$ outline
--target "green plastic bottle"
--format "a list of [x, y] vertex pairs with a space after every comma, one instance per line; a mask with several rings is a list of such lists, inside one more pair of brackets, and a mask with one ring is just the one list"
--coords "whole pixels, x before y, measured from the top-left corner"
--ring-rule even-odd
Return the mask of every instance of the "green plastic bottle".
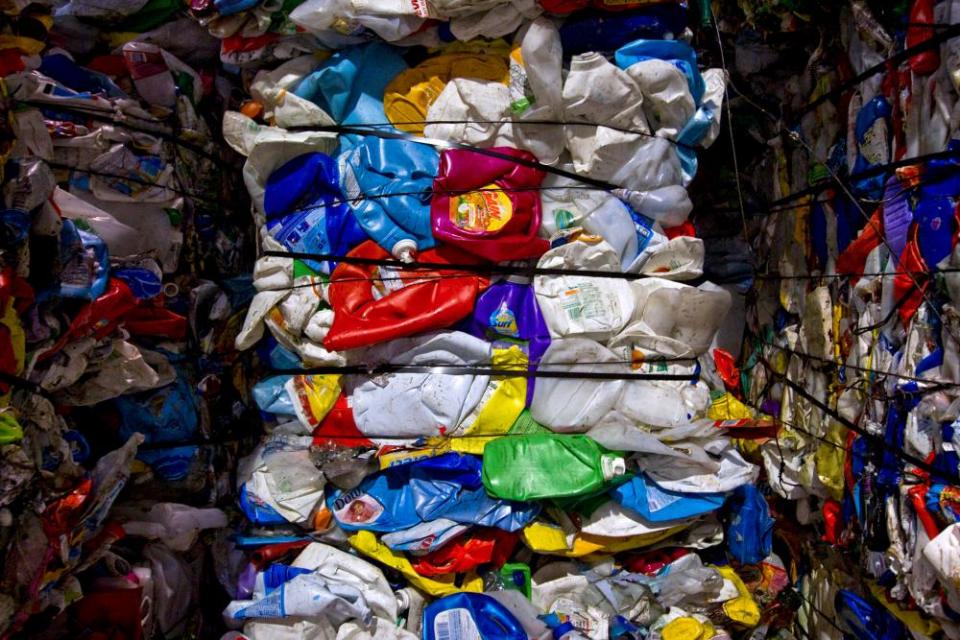
[[587, 436], [549, 433], [502, 437], [486, 445], [483, 456], [482, 479], [488, 493], [499, 498], [518, 501], [527, 501], [548, 498], [579, 496], [596, 492], [616, 478], [626, 473], [626, 465], [622, 454], [609, 451]]

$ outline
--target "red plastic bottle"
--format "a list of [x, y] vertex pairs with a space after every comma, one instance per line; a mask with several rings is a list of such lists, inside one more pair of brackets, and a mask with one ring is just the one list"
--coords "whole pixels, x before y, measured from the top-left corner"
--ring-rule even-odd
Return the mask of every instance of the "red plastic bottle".
[[[450, 326], [471, 314], [477, 295], [489, 285], [489, 280], [475, 273], [445, 268], [407, 270], [351, 263], [344, 261], [333, 272], [328, 292], [329, 302], [335, 313], [333, 325], [322, 343], [327, 350], [336, 351], [367, 346]], [[451, 247], [439, 247], [419, 253], [418, 260], [422, 263], [458, 264], [480, 264], [476, 259]], [[372, 241], [366, 241], [349, 252], [348, 256], [366, 259], [387, 260], [393, 257]]]
[[[438, 241], [456, 246], [488, 260], [499, 262], [540, 257], [549, 247], [549, 243], [537, 235], [541, 219], [541, 200], [538, 188], [544, 177], [543, 171], [504, 159], [492, 157], [466, 149], [445, 150], [441, 155], [431, 206], [432, 233]], [[527, 151], [502, 147], [493, 151], [535, 162], [535, 157]]]
[[[906, 48], [912, 48], [935, 36], [935, 30], [931, 25], [935, 22], [934, 13], [934, 0], [914, 0], [909, 16], [910, 25], [907, 30], [905, 44]], [[939, 47], [933, 47], [911, 57], [909, 61], [909, 65], [913, 72], [920, 75], [928, 75], [933, 73], [940, 67], [940, 60]]]
[[423, 576], [436, 576], [454, 573], [463, 573], [482, 564], [492, 564], [497, 568], [502, 567], [512, 553], [517, 543], [517, 534], [494, 528], [484, 528], [472, 534], [455, 539], [436, 550], [416, 560], [413, 564], [414, 571]]

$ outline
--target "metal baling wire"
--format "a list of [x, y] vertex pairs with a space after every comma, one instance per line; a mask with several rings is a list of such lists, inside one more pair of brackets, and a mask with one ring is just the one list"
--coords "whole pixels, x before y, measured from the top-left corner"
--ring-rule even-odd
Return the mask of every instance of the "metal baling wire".
[[765, 341], [760, 341], [764, 346], [768, 346], [786, 353], [800, 357], [802, 359], [816, 361], [831, 365], [865, 373], [873, 373], [885, 376], [913, 382], [933, 384], [939, 387], [948, 388], [960, 387], [960, 384], [916, 377], [899, 374], [892, 372], [861, 367], [844, 363], [838, 363], [834, 361], [807, 353], [800, 352]]
[[844, 417], [808, 393], [805, 389], [782, 374], [778, 373], [766, 359], [762, 358], [760, 360], [771, 374], [788, 386], [796, 393], [803, 397], [823, 414], [831, 418], [848, 429], [867, 439], [883, 450], [895, 454], [902, 462], [907, 462], [931, 475], [947, 480], [949, 484], [960, 485], [960, 476], [952, 475], [937, 469], [925, 461], [901, 449], [888, 446], [883, 437], [873, 434]]
[[[444, 263], [405, 263], [394, 260], [363, 259], [347, 255], [319, 254], [300, 252], [263, 251], [260, 257], [273, 257], [308, 260], [344, 262], [354, 264], [371, 264], [406, 269], [442, 269], [463, 271], [477, 273], [492, 273], [508, 275], [579, 275], [583, 277], [612, 278], [634, 280], [652, 277], [641, 273], [596, 271], [583, 271], [567, 269], [544, 269], [533, 267], [513, 267], [501, 265], [491, 265]], [[51, 167], [99, 176], [127, 180], [141, 185], [158, 187], [183, 196], [212, 203], [218, 202], [200, 195], [171, 186], [164, 185], [131, 176], [78, 168], [66, 164], [49, 161], [44, 161]], [[464, 193], [474, 191], [542, 191], [554, 189], [596, 189], [587, 187], [558, 186], [551, 187], [538, 187], [509, 189], [499, 188], [495, 189], [453, 190], [440, 192], [446, 194]], [[340, 201], [344, 203], [407, 195], [423, 195], [437, 192], [430, 189], [416, 192], [378, 194]], [[332, 203], [290, 211], [284, 215], [291, 215], [300, 211], [307, 211], [336, 204]], [[467, 277], [463, 274], [454, 274], [449, 277]]]
[[716, 35], [720, 59], [724, 75], [724, 105], [727, 117], [727, 127], [730, 140], [735, 181], [738, 198], [740, 218], [742, 222], [744, 239], [748, 246], [750, 245], [748, 226], [745, 211], [743, 194], [741, 184], [738, 158], [732, 120], [732, 112], [727, 88], [730, 76], [725, 60], [724, 47], [716, 14], [711, 4], [710, 12]]
[[[792, 205], [786, 204], [787, 202], [818, 194], [830, 189], [833, 182], [831, 178], [814, 183], [818, 186], [796, 193], [803, 194], [795, 198], [790, 196], [775, 201], [766, 205], [760, 217], [766, 217], [776, 214], [807, 209], [815, 204], [826, 204], [831, 203], [835, 196]], [[923, 183], [922, 179], [917, 185], [902, 187], [889, 196], [880, 199], [858, 198], [862, 201], [878, 206], [894, 201], [901, 196], [914, 190]], [[952, 158], [960, 158], [960, 150], [907, 158], [912, 162], [902, 166], [915, 166], [932, 160], [943, 159], [948, 155]], [[731, 207], [715, 207], [711, 210], [723, 213], [737, 210]], [[865, 172], [846, 177], [850, 179], [857, 179]], [[944, 197], [956, 199], [960, 194], [952, 194]], [[884, 171], [889, 170], [887, 165], [882, 165]], [[899, 164], [903, 161], [889, 164]]]
[[[58, 111], [85, 116], [93, 120], [112, 123], [120, 127], [126, 128], [136, 132], [158, 137], [217, 163], [221, 160], [198, 145], [181, 139], [172, 132], [172, 127], [166, 123], [116, 111], [110, 111], [91, 107], [87, 108], [73, 105], [58, 105], [54, 103], [26, 100], [15, 100], [16, 103], [40, 110]], [[156, 124], [161, 130], [134, 126], [124, 121], [132, 119]], [[170, 127], [171, 131], [162, 130]]]
[[[827, 274], [810, 274], [784, 275], [776, 273], [756, 274], [752, 277], [757, 280], [778, 281], [801, 280], [818, 280], [874, 277], [894, 277], [902, 275], [908, 275], [908, 272], [896, 271], [891, 272], [873, 272], [851, 273]], [[934, 271], [931, 275], [960, 273], [960, 268], [950, 267]]]
[[[396, 128], [401, 125], [461, 124], [504, 124], [548, 126], [577, 126], [602, 127], [624, 133], [650, 138], [662, 139], [676, 146], [688, 149], [697, 149], [694, 146], [646, 131], [587, 121], [543, 120], [499, 120], [429, 120], [350, 124], [349, 127], [360, 128], [376, 128], [387, 127]], [[289, 127], [288, 131], [308, 131], [317, 130], [316, 126], [305, 126], [301, 127]]]
[[[872, 221], [871, 216], [866, 213], [853, 194], [844, 183], [842, 178], [827, 164], [822, 164], [841, 190], [845, 193], [857, 210], [878, 235], [891, 254], [895, 254], [889, 242]], [[801, 135], [785, 127], [777, 117], [751, 100], [747, 100], [748, 104], [759, 110], [774, 121], [781, 132], [785, 134], [788, 139], [800, 144], [811, 158], [815, 158], [813, 150]], [[924, 300], [942, 323], [940, 314], [935, 305], [928, 296], [928, 292], [913, 275], [908, 273], [908, 275], [916, 287], [921, 290]], [[916, 159], [906, 159], [912, 162], [903, 160], [870, 170], [871, 171], [878, 171], [878, 175], [883, 175], [881, 169], [903, 163], [905, 167], [911, 164], [916, 164]], [[931, 157], [946, 155], [952, 157], [958, 156], [957, 152], [943, 152], [939, 154], [930, 154]], [[960, 25], [957, 25], [959, 33]], [[743, 94], [739, 89], [738, 93]]]
[[798, 121], [824, 103], [842, 96], [844, 92], [854, 88], [867, 79], [913, 57], [918, 54], [933, 48], [944, 42], [960, 35], [960, 24], [945, 26], [943, 31], [923, 41], [912, 47], [908, 48], [885, 59], [855, 76], [829, 92], [822, 95], [804, 106], [797, 115]]
[[[838, 186], [847, 196], [857, 210], [878, 235], [881, 241], [887, 248], [891, 255], [895, 255], [895, 251], [883, 232], [877, 227], [872, 218], [863, 208], [852, 193], [842, 181], [838, 174], [828, 165], [824, 163], [824, 166], [837, 182]], [[906, 274], [911, 280], [916, 288], [921, 290], [922, 296], [938, 319], [942, 322], [942, 318], [935, 304], [929, 297], [926, 289], [912, 273], [908, 272]], [[814, 158], [814, 151], [801, 135], [790, 131], [787, 136], [793, 140], [798, 141], [804, 148], [810, 157]], [[905, 301], [906, 297], [900, 304]]]

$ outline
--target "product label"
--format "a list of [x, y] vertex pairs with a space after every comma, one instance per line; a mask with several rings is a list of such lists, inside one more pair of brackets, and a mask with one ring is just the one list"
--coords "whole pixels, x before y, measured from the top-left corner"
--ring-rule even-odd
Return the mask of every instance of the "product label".
[[638, 246], [639, 252], [643, 252], [649, 245], [654, 235], [653, 227], [654, 221], [648, 217], [634, 213], [633, 217], [635, 229], [638, 241]]
[[378, 266], [371, 278], [372, 293], [376, 301], [403, 288], [406, 284], [401, 272], [397, 268], [389, 266]]
[[530, 109], [535, 102], [535, 98], [522, 60], [521, 48], [518, 44], [511, 52], [509, 63], [509, 80], [508, 84], [511, 110], [515, 115], [519, 115]]
[[592, 607], [586, 607], [570, 599], [561, 597], [554, 601], [549, 612], [567, 617], [569, 621], [579, 632], [592, 638], [603, 638], [608, 637], [608, 622], [605, 616]]
[[600, 289], [596, 284], [586, 279], [577, 285], [565, 291], [561, 307], [571, 320], [591, 319], [603, 317], [609, 313], [604, 302], [604, 298]]
[[513, 205], [506, 193], [497, 184], [489, 184], [479, 190], [451, 197], [449, 214], [451, 222], [460, 229], [471, 232], [495, 232], [503, 228], [513, 216]]
[[433, 628], [435, 640], [482, 640], [479, 630], [467, 609], [458, 608], [441, 612], [435, 617]]
[[671, 504], [680, 500], [681, 496], [667, 493], [660, 489], [659, 486], [652, 482], [646, 483], [646, 496], [649, 513], [653, 513], [665, 508]]
[[335, 500], [333, 510], [336, 519], [341, 522], [352, 525], [367, 525], [375, 523], [384, 510], [383, 505], [371, 496], [358, 489], [355, 489], [342, 495]]
[[513, 311], [509, 309], [506, 301], [503, 301], [498, 309], [493, 312], [489, 319], [489, 325], [492, 330], [500, 335], [516, 338], [519, 338], [519, 331], [516, 317]]

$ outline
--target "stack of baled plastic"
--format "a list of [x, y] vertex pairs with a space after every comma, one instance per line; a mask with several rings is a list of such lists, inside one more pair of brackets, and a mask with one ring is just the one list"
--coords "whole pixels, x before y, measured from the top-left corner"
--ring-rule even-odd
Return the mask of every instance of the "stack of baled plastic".
[[[809, 560], [801, 584], [803, 626], [816, 638], [960, 638], [960, 509], [957, 502], [960, 474], [957, 455], [960, 397], [957, 267], [960, 214], [960, 1], [912, 0], [908, 2], [855, 2], [841, 9], [802, 2], [803, 17], [753, 1], [739, 26], [735, 63], [745, 76], [735, 81], [753, 94], [743, 107], [767, 132], [768, 150], [746, 171], [769, 203], [757, 225], [759, 278], [750, 323], [749, 375], [744, 377], [747, 400], [782, 419], [781, 434], [758, 447], [780, 510], [816, 536], [788, 535]], [[793, 24], [798, 31], [790, 48], [778, 48], [785, 34], [764, 38], [762, 23], [773, 16], [777, 25]], [[755, 108], [782, 102], [784, 119]], [[837, 24], [830, 30], [805, 28], [831, 16]], [[784, 61], [795, 61], [796, 75], [784, 77]]]
[[771, 549], [771, 519], [756, 486], [759, 468], [742, 458], [728, 429], [752, 424], [753, 414], [724, 390], [732, 358], [713, 342], [731, 306], [730, 292], [703, 279], [704, 247], [687, 220], [693, 207], [685, 189], [697, 173], [697, 149], [712, 144], [720, 129], [725, 73], [698, 67], [684, 4], [638, 2], [308, 2], [295, 6], [214, 3], [203, 15], [211, 32], [223, 38], [221, 59], [241, 66], [250, 100], [224, 116], [223, 139], [246, 159], [243, 171], [262, 251], [253, 272], [256, 292], [236, 345], [259, 353], [270, 370], [252, 389], [268, 425], [259, 448], [239, 466], [237, 490], [249, 527], [239, 541], [250, 553], [224, 620], [247, 638], [575, 639], [767, 637], [789, 621], [779, 596], [789, 581], [784, 563]]
[[[173, 22], [179, 3], [121, 3], [117, 10], [98, 3], [6, 4], [0, 43], [3, 101], [3, 210], [0, 216], [0, 300], [2, 304], [0, 543], [0, 635], [4, 637], [175, 637], [198, 633], [201, 585], [215, 575], [213, 555], [225, 559], [227, 515], [217, 507], [235, 503], [230, 480], [237, 456], [237, 439], [245, 430], [259, 434], [258, 420], [232, 346], [252, 293], [249, 275], [252, 251], [244, 201], [229, 196], [234, 175], [216, 143], [228, 82], [217, 59], [218, 42], [186, 16]], [[217, 553], [207, 553], [214, 542], [204, 530], [221, 529]]]

